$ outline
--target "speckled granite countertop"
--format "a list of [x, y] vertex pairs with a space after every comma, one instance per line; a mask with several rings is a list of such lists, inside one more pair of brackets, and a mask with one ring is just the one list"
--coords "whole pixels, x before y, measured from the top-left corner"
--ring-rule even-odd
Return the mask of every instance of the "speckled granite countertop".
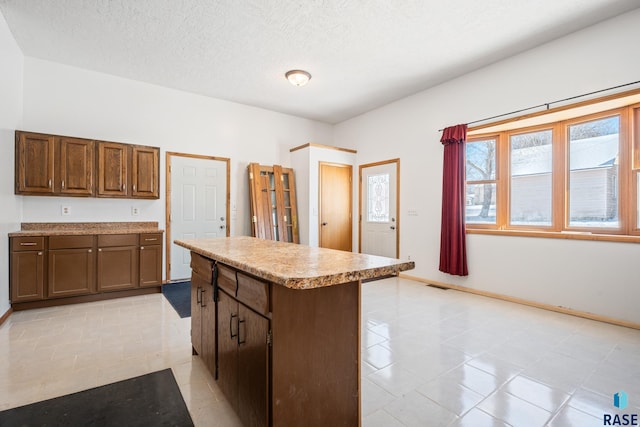
[[158, 222], [91, 222], [89, 223], [22, 223], [20, 231], [13, 232], [9, 233], [9, 237], [49, 236], [64, 235], [85, 235], [108, 234], [126, 234], [153, 233], [164, 232], [158, 228]]
[[308, 289], [334, 285], [364, 279], [374, 278], [412, 269], [416, 266], [413, 261], [405, 262], [397, 259], [319, 248], [302, 245], [241, 236], [235, 237], [183, 240], [176, 240], [175, 243], [208, 258], [214, 259], [268, 281], [294, 289]]

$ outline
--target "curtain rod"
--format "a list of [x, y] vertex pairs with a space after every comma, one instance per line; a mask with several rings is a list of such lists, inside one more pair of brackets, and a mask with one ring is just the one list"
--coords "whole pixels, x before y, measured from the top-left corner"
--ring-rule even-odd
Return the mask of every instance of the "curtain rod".
[[[546, 103], [513, 111], [477, 120], [466, 123], [468, 125], [486, 121], [519, 113], [539, 108], [544, 107], [548, 110], [550, 105], [568, 101], [583, 97], [600, 93], [628, 86], [634, 85], [640, 83], [640, 81], [636, 81], [634, 82], [628, 83], [603, 89], [566, 98]], [[441, 132], [445, 129], [440, 129], [437, 131]]]

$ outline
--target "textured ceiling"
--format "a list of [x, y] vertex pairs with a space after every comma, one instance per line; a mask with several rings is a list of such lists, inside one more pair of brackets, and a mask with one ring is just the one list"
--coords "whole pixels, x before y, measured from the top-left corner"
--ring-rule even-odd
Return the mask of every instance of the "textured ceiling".
[[[331, 123], [339, 122], [517, 53], [640, 6], [638, 0], [228, 0], [0, 0], [0, 9], [25, 56], [34, 57]], [[284, 79], [284, 72], [295, 67], [305, 69], [314, 76], [306, 87], [293, 87]]]

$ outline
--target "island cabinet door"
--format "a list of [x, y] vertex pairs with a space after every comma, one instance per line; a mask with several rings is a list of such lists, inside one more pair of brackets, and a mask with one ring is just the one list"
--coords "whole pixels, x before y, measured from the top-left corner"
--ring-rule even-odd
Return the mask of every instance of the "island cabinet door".
[[238, 304], [236, 300], [220, 289], [218, 297], [218, 384], [223, 393], [234, 409], [237, 413], [238, 391], [237, 371], [238, 369]]
[[192, 350], [193, 354], [202, 354], [202, 314], [201, 299], [202, 283], [198, 282], [196, 274], [192, 274], [191, 287], [191, 332]]
[[245, 426], [268, 426], [268, 382], [269, 350], [268, 346], [269, 320], [241, 304], [238, 305], [238, 341], [239, 345], [238, 354], [238, 413]]

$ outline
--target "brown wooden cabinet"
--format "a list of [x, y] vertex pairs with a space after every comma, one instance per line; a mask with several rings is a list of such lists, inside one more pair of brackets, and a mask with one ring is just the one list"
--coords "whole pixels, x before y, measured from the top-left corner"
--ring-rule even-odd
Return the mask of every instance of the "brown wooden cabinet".
[[127, 197], [129, 194], [129, 186], [128, 182], [129, 170], [129, 146], [125, 144], [101, 141], [98, 141], [98, 186], [97, 197]]
[[[268, 284], [232, 270], [219, 264], [218, 285], [220, 289], [218, 303], [218, 382], [221, 389], [245, 426], [268, 426], [269, 365], [270, 320], [267, 316], [269, 288]], [[225, 274], [223, 270], [229, 270], [233, 274]]]
[[96, 279], [95, 268], [96, 262], [95, 239], [94, 236], [49, 236], [47, 298], [72, 296], [96, 293]]
[[78, 302], [110, 298], [99, 294], [113, 293], [120, 295], [150, 293], [155, 287], [159, 292], [162, 281], [162, 233], [70, 235], [10, 237], [10, 299], [14, 309], [29, 308], [61, 304], [64, 297], [72, 297], [73, 302]]
[[31, 194], [50, 195], [54, 193], [54, 176], [55, 152], [54, 148], [55, 140], [53, 136], [34, 133], [20, 132], [16, 132], [15, 169], [16, 178], [15, 181], [15, 190], [16, 194]]
[[131, 170], [132, 192], [132, 196], [138, 198], [159, 198], [159, 187], [158, 183], [159, 171], [159, 149], [154, 147], [131, 146], [132, 156], [132, 166]]
[[56, 147], [59, 147], [59, 158], [56, 164], [55, 185], [55, 192], [64, 195], [70, 195], [91, 196], [94, 192], [94, 141], [75, 138], [60, 137], [56, 139]]
[[162, 284], [162, 233], [149, 233], [147, 234], [140, 234], [139, 239], [140, 250], [139, 253], [139, 286], [157, 286]]
[[216, 345], [216, 337], [215, 333], [217, 326], [217, 311], [213, 283], [213, 271], [214, 267], [212, 261], [198, 255], [192, 253], [191, 262], [192, 271], [191, 282], [191, 333], [193, 353], [200, 355], [203, 361], [214, 378], [216, 377], [217, 362]]
[[110, 197], [159, 198], [159, 149], [155, 147], [150, 147], [99, 141], [98, 146], [98, 170], [99, 176], [98, 197]]
[[139, 267], [138, 254], [138, 235], [134, 234], [123, 234], [119, 235], [97, 235], [98, 241], [97, 276], [98, 292], [130, 289], [134, 288], [138, 286], [138, 271]]
[[44, 298], [44, 270], [45, 258], [44, 254], [45, 246], [43, 237], [24, 237], [12, 239], [11, 246], [10, 291], [11, 301], [18, 302], [40, 300]]
[[104, 141], [95, 141], [86, 139], [19, 131], [16, 131], [15, 168], [15, 194], [33, 195], [136, 198], [155, 199], [159, 198], [159, 148]]
[[16, 194], [89, 196], [93, 195], [94, 157], [94, 141], [81, 139], [42, 134], [16, 131]]

